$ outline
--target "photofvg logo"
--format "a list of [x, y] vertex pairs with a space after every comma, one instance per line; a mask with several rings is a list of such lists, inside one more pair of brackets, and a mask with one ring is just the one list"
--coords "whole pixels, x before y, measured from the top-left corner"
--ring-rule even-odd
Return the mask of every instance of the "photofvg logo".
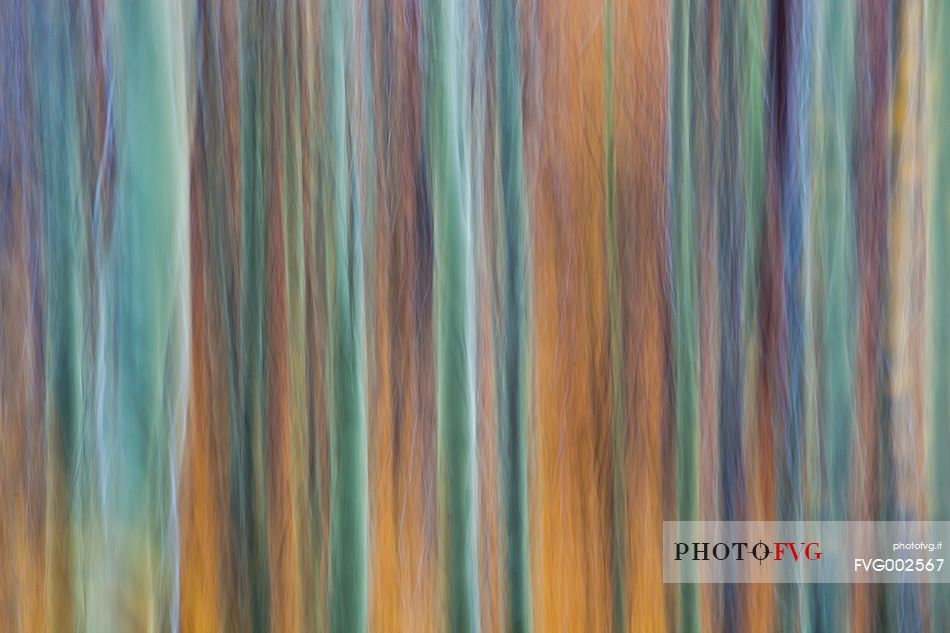
[[772, 560], [779, 562], [790, 557], [795, 561], [815, 561], [820, 560], [822, 556], [820, 543], [816, 541], [778, 541], [771, 544], [759, 541], [751, 545], [745, 541], [728, 543], [724, 542], [711, 543], [707, 542], [675, 542], [675, 561], [682, 561], [684, 557], [691, 556], [693, 561], [709, 561], [711, 557], [718, 561], [724, 561], [732, 558], [737, 561], [743, 561], [750, 557], [761, 563]]
[[941, 555], [943, 540], [950, 540], [950, 522], [664, 522], [663, 578], [668, 583], [950, 583], [950, 565], [945, 572]]

